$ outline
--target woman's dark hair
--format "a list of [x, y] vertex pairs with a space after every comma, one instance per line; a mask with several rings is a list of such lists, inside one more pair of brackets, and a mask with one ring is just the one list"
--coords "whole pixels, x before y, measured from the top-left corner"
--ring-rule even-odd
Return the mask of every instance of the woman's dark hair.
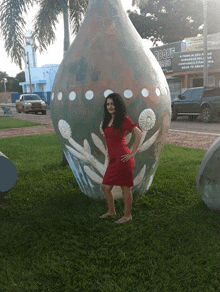
[[115, 107], [115, 114], [113, 124], [113, 128], [116, 129], [120, 129], [126, 115], [126, 106], [122, 98], [119, 94], [115, 93], [113, 93], [109, 95], [108, 96], [105, 101], [104, 106], [104, 118], [102, 126], [103, 132], [105, 128], [106, 128], [110, 121], [112, 117], [108, 110], [107, 109], [107, 101], [110, 97], [112, 99]]

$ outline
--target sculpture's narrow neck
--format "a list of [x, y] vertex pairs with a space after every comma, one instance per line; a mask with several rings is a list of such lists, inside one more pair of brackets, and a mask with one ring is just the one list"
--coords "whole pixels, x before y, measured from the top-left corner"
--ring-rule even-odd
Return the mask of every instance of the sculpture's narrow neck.
[[122, 5], [121, 2], [121, 0], [90, 0], [89, 3], [89, 5], [99, 5], [103, 4], [107, 3], [105, 4], [109, 3], [113, 5], [118, 5], [118, 4]]
[[120, 10], [124, 10], [123, 6], [122, 5], [121, 0], [90, 0], [88, 5], [88, 9], [86, 10], [94, 9], [99, 10], [101, 7], [101, 9], [105, 8], [108, 9], [111, 5], [111, 9], [115, 10], [115, 13], [118, 9]]

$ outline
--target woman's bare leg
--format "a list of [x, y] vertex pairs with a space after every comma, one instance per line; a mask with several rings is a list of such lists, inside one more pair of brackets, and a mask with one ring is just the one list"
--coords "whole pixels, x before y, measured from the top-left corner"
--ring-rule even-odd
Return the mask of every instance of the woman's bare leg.
[[132, 204], [133, 198], [132, 194], [131, 189], [130, 187], [122, 186], [121, 188], [122, 190], [124, 202], [124, 207], [125, 205], [124, 212], [124, 216], [126, 217], [130, 217], [131, 215]]
[[[111, 191], [113, 187], [114, 186], [108, 185], [102, 185], [102, 189], [104, 193], [108, 207], [108, 213], [111, 214], [116, 214], [114, 204], [114, 197]], [[102, 218], [109, 216], [107, 215]]]

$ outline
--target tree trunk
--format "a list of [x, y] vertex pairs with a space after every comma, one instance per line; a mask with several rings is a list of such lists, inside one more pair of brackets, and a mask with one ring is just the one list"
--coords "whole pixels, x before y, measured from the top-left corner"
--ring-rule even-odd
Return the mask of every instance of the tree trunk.
[[[63, 57], [64, 57], [69, 48], [70, 44], [69, 26], [69, 0], [62, 0], [63, 13], [64, 31], [64, 50]], [[69, 165], [67, 160], [63, 151], [62, 152], [62, 163], [65, 165]]]
[[64, 0], [62, 1], [63, 13], [64, 29], [64, 51], [63, 56], [65, 56], [65, 55], [68, 50], [70, 45], [70, 41], [69, 26], [69, 0]]

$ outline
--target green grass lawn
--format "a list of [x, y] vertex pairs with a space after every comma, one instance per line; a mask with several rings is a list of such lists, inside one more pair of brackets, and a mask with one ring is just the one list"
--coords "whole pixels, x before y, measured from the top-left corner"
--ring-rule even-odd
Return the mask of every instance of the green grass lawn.
[[0, 129], [13, 128], [28, 127], [42, 125], [46, 125], [48, 124], [44, 124], [32, 122], [30, 121], [17, 119], [9, 117], [0, 117]]
[[[95, 200], [88, 197], [81, 192], [69, 167], [62, 165], [62, 152], [55, 134], [40, 135], [0, 139], [0, 150], [16, 165], [18, 174], [17, 182], [4, 199], [0, 211], [0, 291], [15, 292], [45, 291], [74, 292], [90, 291], [99, 292], [184, 292], [216, 292], [219, 286], [219, 213], [210, 211], [199, 197], [195, 184], [197, 171], [205, 153], [205, 150], [191, 149], [165, 144], [153, 183], [149, 191], [142, 195], [134, 198], [132, 211], [133, 221], [123, 224], [115, 224], [113, 218], [99, 219], [100, 215], [107, 211], [106, 200]], [[124, 203], [122, 199], [115, 201], [118, 220], [123, 216]]]

